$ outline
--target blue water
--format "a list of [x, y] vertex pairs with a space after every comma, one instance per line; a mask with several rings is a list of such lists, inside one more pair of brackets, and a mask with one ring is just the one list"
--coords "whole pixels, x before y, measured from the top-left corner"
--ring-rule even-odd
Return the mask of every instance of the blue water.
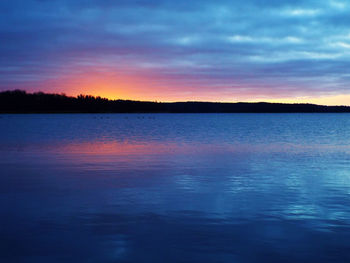
[[0, 262], [183, 262], [260, 262], [350, 262], [350, 115], [346, 114], [119, 114], [81, 114], [49, 115], [0, 115]]

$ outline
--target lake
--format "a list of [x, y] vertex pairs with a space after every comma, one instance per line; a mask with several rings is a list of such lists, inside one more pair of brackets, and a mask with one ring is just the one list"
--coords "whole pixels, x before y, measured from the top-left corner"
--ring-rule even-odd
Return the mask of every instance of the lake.
[[44, 114], [11, 115], [1, 114], [0, 119], [0, 262], [7, 262], [173, 262], [228, 262], [232, 263], [269, 262], [350, 262], [350, 115], [346, 114]]

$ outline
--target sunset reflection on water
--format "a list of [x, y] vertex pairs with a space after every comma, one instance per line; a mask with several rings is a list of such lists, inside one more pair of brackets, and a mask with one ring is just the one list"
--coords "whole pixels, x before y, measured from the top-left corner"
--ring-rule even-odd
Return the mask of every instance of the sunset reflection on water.
[[0, 216], [0, 259], [5, 262], [75, 262], [79, 261], [106, 262], [180, 262], [185, 258], [198, 262], [228, 262], [344, 262], [349, 261], [350, 219], [350, 181], [348, 160], [350, 155], [350, 132], [346, 128], [350, 121], [346, 115], [290, 115], [286, 114], [240, 115], [231, 114], [215, 115], [104, 115], [6, 115], [1, 119], [0, 158]]

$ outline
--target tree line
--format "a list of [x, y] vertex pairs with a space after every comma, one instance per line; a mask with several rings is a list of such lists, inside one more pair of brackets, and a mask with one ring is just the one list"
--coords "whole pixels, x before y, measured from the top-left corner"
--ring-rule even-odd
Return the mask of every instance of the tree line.
[[64, 94], [55, 94], [39, 92], [33, 93], [28, 93], [24, 90], [0, 91], [0, 113], [341, 113], [350, 112], [350, 107], [344, 106], [326, 106], [311, 104], [299, 104], [267, 103], [263, 102], [255, 103], [244, 103], [240, 102], [236, 103], [202, 102], [174, 102], [172, 103], [166, 102], [134, 101], [130, 100], [111, 100], [97, 96], [85, 95], [80, 95], [76, 97], [68, 96]]

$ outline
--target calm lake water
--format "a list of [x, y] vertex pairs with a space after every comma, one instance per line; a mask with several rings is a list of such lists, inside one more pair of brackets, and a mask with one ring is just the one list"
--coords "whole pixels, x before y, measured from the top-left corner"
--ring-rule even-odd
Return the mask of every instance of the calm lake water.
[[106, 114], [80, 114], [48, 115], [0, 115], [0, 262], [162, 262], [227, 262], [231, 263], [270, 262], [350, 262], [350, 115], [346, 114]]

